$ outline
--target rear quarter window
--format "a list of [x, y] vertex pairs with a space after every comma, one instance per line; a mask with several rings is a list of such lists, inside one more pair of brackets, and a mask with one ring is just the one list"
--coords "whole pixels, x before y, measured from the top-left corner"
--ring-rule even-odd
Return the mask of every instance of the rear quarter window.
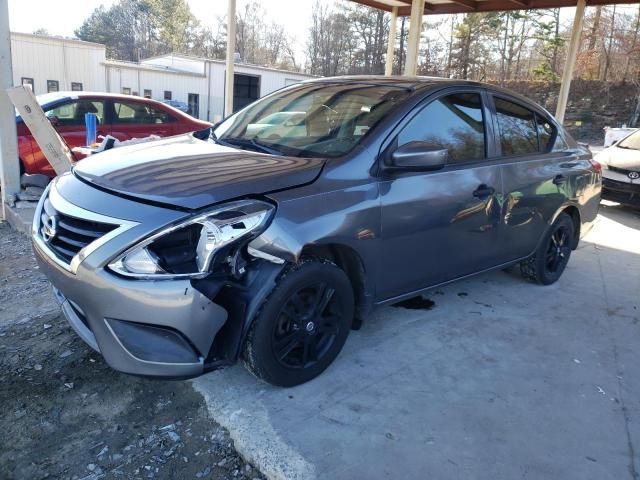
[[552, 122], [540, 115], [536, 113], [536, 120], [539, 139], [539, 148], [541, 153], [547, 153], [566, 150], [568, 146], [562, 134]]

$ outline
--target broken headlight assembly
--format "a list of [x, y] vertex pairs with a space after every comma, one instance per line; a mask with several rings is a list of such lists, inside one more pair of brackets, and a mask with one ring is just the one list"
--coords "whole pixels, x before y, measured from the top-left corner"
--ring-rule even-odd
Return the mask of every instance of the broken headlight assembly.
[[191, 278], [201, 278], [212, 272], [221, 271], [228, 267], [233, 274], [241, 269], [239, 256], [240, 248], [265, 230], [275, 211], [275, 207], [267, 202], [256, 200], [247, 200], [225, 204], [205, 213], [159, 231], [123, 253], [115, 260], [109, 263], [108, 268], [114, 272], [123, 276], [146, 279], [161, 279], [186, 277]]

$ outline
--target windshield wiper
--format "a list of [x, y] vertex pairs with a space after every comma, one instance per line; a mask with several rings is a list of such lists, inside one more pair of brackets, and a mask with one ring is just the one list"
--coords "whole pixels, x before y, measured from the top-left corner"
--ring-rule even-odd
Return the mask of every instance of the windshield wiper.
[[239, 137], [226, 137], [217, 139], [216, 142], [225, 145], [230, 146], [234, 146], [242, 148], [247, 148], [264, 153], [275, 155], [282, 155], [282, 151], [270, 147], [264, 144], [253, 139], [247, 139]]

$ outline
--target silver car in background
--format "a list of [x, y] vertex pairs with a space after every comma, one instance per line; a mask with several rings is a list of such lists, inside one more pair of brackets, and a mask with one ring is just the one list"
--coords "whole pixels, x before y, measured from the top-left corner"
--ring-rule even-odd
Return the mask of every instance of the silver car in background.
[[595, 158], [603, 167], [603, 181], [602, 198], [633, 207], [640, 207], [640, 130], [637, 130], [598, 154]]

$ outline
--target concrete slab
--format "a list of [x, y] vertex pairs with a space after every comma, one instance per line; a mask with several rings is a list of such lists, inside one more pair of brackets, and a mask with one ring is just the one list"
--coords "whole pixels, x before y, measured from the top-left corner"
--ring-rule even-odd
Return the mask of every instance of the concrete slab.
[[33, 203], [34, 207], [24, 208], [11, 207], [6, 204], [5, 209], [6, 221], [16, 230], [26, 235], [30, 235], [31, 227], [35, 210], [35, 203]]
[[294, 389], [278, 389], [257, 381], [239, 366], [207, 375], [193, 382], [205, 397], [212, 417], [229, 430], [238, 450], [269, 478], [297, 479], [316, 478], [347, 479], [418, 478], [505, 479], [516, 478], [609, 479], [638, 479], [640, 443], [640, 349], [640, 214], [618, 206], [603, 206], [595, 229], [575, 253], [560, 283], [544, 288], [503, 272], [490, 273], [430, 293], [436, 305], [430, 312], [393, 307], [377, 310], [358, 332], [352, 332], [340, 357], [320, 378]]

